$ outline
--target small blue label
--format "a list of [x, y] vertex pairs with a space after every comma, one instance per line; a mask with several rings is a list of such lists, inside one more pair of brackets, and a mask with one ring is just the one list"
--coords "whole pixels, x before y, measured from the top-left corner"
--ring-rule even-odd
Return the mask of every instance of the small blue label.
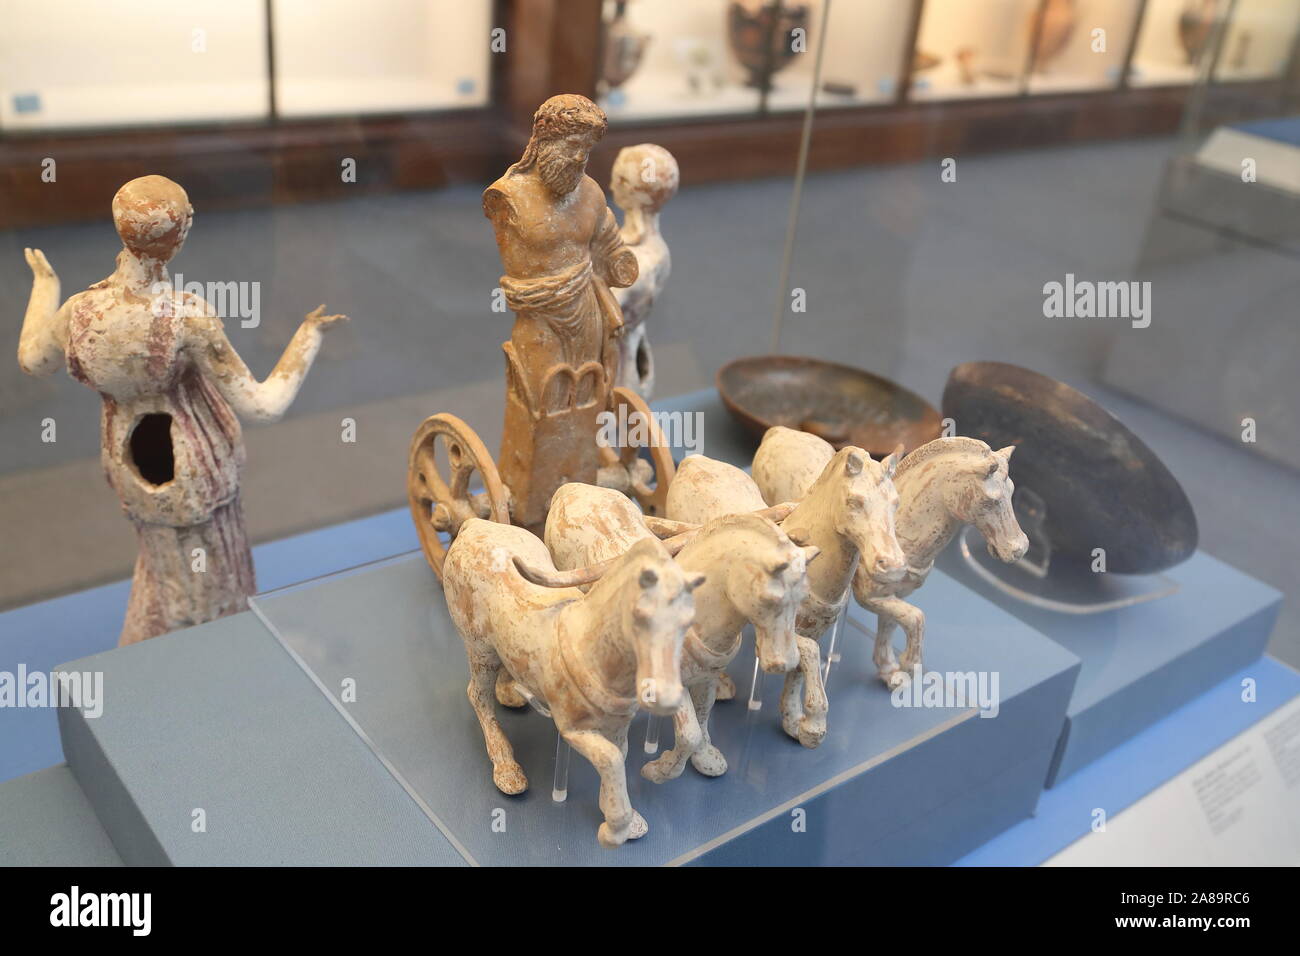
[[15, 94], [13, 98], [13, 104], [15, 112], [20, 114], [29, 113], [36, 113], [41, 111], [40, 95], [37, 93], [25, 93], [23, 94]]
[[883, 95], [890, 95], [894, 92], [895, 86], [895, 79], [891, 76], [882, 76], [877, 82], [878, 91]]
[[913, 80], [913, 85], [916, 90], [921, 91], [928, 90], [930, 86], [930, 82], [928, 78], [922, 77], [918, 77]]
[[609, 106], [616, 109], [622, 107], [626, 100], [626, 96], [622, 89], [614, 89], [609, 92], [606, 98]]
[[471, 95], [475, 90], [476, 84], [473, 78], [462, 78], [457, 81], [456, 88], [458, 93], [462, 95]]

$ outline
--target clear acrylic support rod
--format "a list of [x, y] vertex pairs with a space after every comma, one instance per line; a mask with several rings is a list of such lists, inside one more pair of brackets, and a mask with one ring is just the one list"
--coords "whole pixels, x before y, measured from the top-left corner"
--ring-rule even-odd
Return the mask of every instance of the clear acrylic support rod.
[[557, 733], [556, 738], [556, 749], [552, 796], [553, 801], [557, 803], [564, 802], [567, 798], [568, 780], [571, 746], [561, 734]]
[[830, 640], [828, 644], [827, 653], [823, 674], [823, 684], [828, 678], [832, 663], [840, 659], [840, 655], [835, 650], [838, 637], [841, 631], [847, 611], [847, 600], [841, 609], [832, 628]]
[[660, 718], [652, 714], [647, 714], [647, 722], [644, 749], [645, 753], [650, 754], [656, 754], [659, 748], [660, 730]]
[[762, 705], [762, 679], [763, 675], [760, 669], [759, 661], [756, 648], [748, 704], [748, 710], [753, 711], [761, 710]]

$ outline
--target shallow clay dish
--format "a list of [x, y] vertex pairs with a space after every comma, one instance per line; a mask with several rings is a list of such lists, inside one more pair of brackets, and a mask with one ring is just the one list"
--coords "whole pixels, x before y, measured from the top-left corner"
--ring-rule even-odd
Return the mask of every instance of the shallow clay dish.
[[1119, 573], [1154, 573], [1176, 565], [1194, 553], [1198, 536], [1196, 517], [1182, 487], [1153, 451], [1108, 411], [1069, 385], [1029, 370], [1000, 362], [971, 362], [952, 370], [942, 400], [943, 415], [955, 421], [957, 434], [981, 439], [993, 447], [1018, 446], [1009, 468], [1015, 485], [1033, 490], [1046, 504], [1045, 530], [1054, 552], [1089, 562], [1094, 548], [1105, 548], [1107, 571]]
[[864, 449], [877, 458], [891, 453], [901, 443], [907, 452], [941, 435], [940, 413], [920, 397], [890, 381], [859, 369], [811, 358], [771, 355], [735, 359], [718, 370], [716, 384], [723, 402], [735, 418], [760, 437], [770, 426], [781, 425], [817, 434], [838, 448], [851, 444]]

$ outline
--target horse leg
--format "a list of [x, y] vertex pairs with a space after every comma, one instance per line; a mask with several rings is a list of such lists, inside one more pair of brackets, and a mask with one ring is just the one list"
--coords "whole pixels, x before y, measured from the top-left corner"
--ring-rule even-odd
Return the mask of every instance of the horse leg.
[[906, 645], [899, 659], [900, 670], [910, 678], [917, 670], [923, 667], [922, 658], [925, 627], [925, 613], [913, 605], [905, 605], [911, 613], [902, 619], [906, 635]]
[[799, 667], [804, 679], [803, 716], [798, 722], [797, 738], [802, 745], [810, 749], [815, 749], [825, 739], [828, 702], [823, 685], [819, 645], [809, 637], [799, 636], [797, 642], [800, 659]]
[[877, 614], [877, 627], [873, 652], [873, 662], [877, 668], [878, 675], [889, 685], [893, 676], [899, 669], [892, 642], [893, 634], [899, 623], [893, 618], [888, 616], [883, 612]]
[[513, 679], [503, 666], [498, 673], [495, 686], [495, 695], [497, 702], [506, 707], [513, 708], [520, 708], [526, 706], [527, 700], [518, 690]]
[[896, 597], [874, 599], [867, 605], [868, 609], [876, 613], [878, 622], [873, 657], [879, 676], [891, 689], [902, 685], [911, 675], [910, 670], [903, 670], [895, 656], [892, 640], [895, 627], [902, 626], [908, 638], [908, 650], [915, 649], [915, 657], [909, 661], [914, 666], [918, 663], [924, 623], [924, 616], [917, 608]]
[[716, 777], [725, 773], [728, 766], [725, 756], [711, 741], [709, 733], [709, 722], [712, 709], [716, 701], [719, 687], [719, 679], [711, 679], [696, 685], [690, 689], [694, 720], [699, 736], [690, 758], [692, 766], [703, 775]]
[[725, 672], [718, 677], [715, 699], [718, 701], [722, 701], [734, 699], [736, 695], [736, 686], [733, 679]]
[[527, 789], [527, 780], [523, 770], [514, 757], [512, 748], [495, 714], [493, 700], [493, 686], [502, 667], [500, 659], [470, 651], [470, 680], [467, 691], [470, 702], [480, 723], [489, 757], [493, 765], [493, 780], [498, 789], [507, 794], [519, 794]]
[[660, 784], [677, 777], [683, 772], [687, 760], [700, 745], [701, 737], [692, 696], [688, 695], [673, 715], [674, 737], [674, 746], [655, 759], [642, 766], [641, 773], [644, 778], [652, 782]]
[[606, 849], [620, 846], [629, 839], [643, 835], [649, 829], [643, 818], [632, 809], [628, 797], [624, 761], [617, 745], [596, 730], [561, 730], [562, 735], [596, 770], [601, 779], [599, 805], [605, 820], [598, 829], [598, 840]]
[[804, 677], [803, 655], [801, 650], [800, 666], [786, 674], [780, 699], [782, 728], [791, 737], [798, 740], [800, 736], [800, 723], [803, 717], [801, 694]]
[[625, 762], [628, 752], [628, 740], [630, 725], [629, 721], [607, 736], [618, 747]]

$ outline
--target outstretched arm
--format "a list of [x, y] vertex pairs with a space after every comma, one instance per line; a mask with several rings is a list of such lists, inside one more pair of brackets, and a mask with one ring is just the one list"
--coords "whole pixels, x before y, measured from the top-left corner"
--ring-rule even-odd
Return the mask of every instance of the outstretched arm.
[[274, 421], [282, 417], [294, 400], [319, 351], [323, 331], [348, 319], [343, 315], [324, 315], [323, 304], [304, 319], [271, 374], [261, 383], [256, 380], [227, 338], [220, 320], [208, 306], [204, 314], [190, 320], [188, 350], [191, 357], [240, 417], [261, 421]]
[[18, 363], [25, 373], [37, 376], [46, 376], [64, 365], [68, 332], [68, 318], [66, 310], [60, 309], [61, 289], [59, 279], [41, 251], [24, 248], [26, 260], [33, 273], [32, 288], [20, 336], [18, 351]]

